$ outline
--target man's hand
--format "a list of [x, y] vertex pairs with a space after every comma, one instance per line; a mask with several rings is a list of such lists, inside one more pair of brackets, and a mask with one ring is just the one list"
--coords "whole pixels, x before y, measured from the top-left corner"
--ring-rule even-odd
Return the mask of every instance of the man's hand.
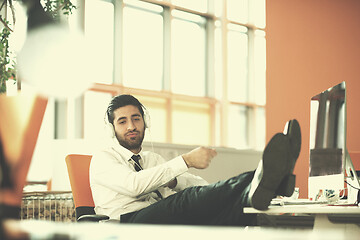
[[188, 167], [189, 168], [194, 167], [192, 168], [200, 169], [204, 169], [208, 167], [210, 163], [212, 158], [214, 158], [217, 154], [217, 153], [214, 149], [203, 147], [199, 147], [187, 153], [182, 155], [183, 158]]
[[166, 186], [172, 189], [176, 187], [177, 183], [177, 179], [175, 177], [174, 179], [167, 183]]

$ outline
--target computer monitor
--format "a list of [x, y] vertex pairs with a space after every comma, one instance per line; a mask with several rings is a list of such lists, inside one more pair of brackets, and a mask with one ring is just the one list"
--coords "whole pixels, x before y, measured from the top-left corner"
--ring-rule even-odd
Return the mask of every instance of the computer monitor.
[[309, 198], [315, 199], [320, 189], [329, 189], [340, 190], [348, 187], [348, 203], [356, 203], [358, 190], [353, 187], [359, 188], [359, 181], [346, 147], [346, 126], [347, 122], [346, 99], [346, 83], [343, 82], [316, 95], [311, 98], [310, 135], [310, 153], [309, 176]]

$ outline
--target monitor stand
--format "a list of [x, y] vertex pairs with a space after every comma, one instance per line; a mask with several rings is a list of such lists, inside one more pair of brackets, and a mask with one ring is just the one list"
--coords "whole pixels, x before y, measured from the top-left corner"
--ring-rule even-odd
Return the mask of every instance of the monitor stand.
[[355, 169], [349, 154], [348, 150], [346, 148], [345, 163], [345, 180], [347, 184], [348, 192], [348, 203], [355, 203], [359, 201], [360, 199], [358, 199], [360, 186], [359, 177], [358, 177]]

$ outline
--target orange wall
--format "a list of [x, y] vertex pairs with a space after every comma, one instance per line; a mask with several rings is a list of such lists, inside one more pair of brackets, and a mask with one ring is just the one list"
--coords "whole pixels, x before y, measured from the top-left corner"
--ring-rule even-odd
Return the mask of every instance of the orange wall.
[[[360, 0], [267, 0], [267, 9], [267, 111], [266, 116], [267, 120], [266, 131], [267, 141], [271, 138], [273, 134], [282, 130], [287, 120], [294, 118], [299, 120], [302, 130], [302, 149], [295, 170], [297, 177], [296, 185], [300, 188], [300, 197], [307, 197], [308, 165], [309, 154], [310, 98], [314, 95], [342, 81], [346, 81], [347, 87], [347, 128], [347, 144], [349, 151], [360, 151], [360, 61]], [[360, 166], [359, 162], [353, 164]]]

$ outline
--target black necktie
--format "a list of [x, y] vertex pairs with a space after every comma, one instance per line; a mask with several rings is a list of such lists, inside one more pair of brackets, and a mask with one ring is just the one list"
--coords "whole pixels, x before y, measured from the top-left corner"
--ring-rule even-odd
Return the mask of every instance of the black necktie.
[[[143, 169], [140, 164], [139, 159], [140, 161], [141, 157], [140, 155], [133, 155], [131, 158], [133, 159], [135, 163], [134, 166], [135, 169], [138, 173], [140, 170], [144, 170]], [[157, 194], [160, 199], [164, 199], [163, 198], [161, 194], [158, 190], [153, 191]]]
[[139, 161], [141, 159], [140, 155], [134, 155], [131, 157], [135, 162], [134, 167], [137, 172], [141, 170], [142, 170], [142, 168]]

